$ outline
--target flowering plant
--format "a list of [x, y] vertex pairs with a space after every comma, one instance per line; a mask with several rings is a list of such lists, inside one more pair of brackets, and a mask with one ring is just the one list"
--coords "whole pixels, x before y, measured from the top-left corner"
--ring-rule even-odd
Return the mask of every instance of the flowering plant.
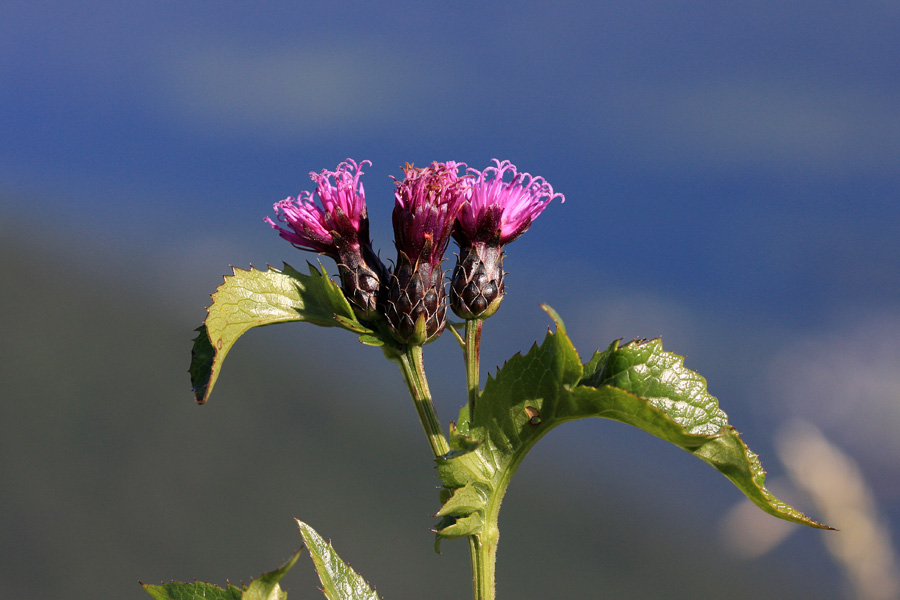
[[[226, 354], [241, 335], [253, 327], [295, 321], [345, 329], [359, 336], [361, 343], [381, 348], [385, 356], [399, 367], [428, 440], [441, 482], [435, 542], [465, 537], [471, 554], [475, 600], [493, 599], [499, 510], [508, 485], [527, 452], [550, 430], [575, 418], [602, 417], [630, 424], [682, 448], [720, 471], [762, 510], [778, 518], [818, 528], [827, 528], [774, 497], [765, 487], [765, 474], [755, 453], [748, 449], [698, 374], [686, 368], [681, 356], [664, 350], [659, 340], [612, 343], [583, 363], [569, 339], [563, 321], [550, 306], [542, 306], [557, 327], [525, 354], [516, 354], [481, 387], [479, 357], [483, 323], [498, 311], [504, 292], [502, 263], [506, 246], [524, 234], [553, 199], [565, 200], [542, 178], [521, 172], [507, 160], [479, 171], [457, 162], [435, 162], [424, 168], [404, 167], [404, 179], [396, 182], [393, 222], [397, 259], [389, 270], [372, 249], [361, 168], [370, 162], [346, 160], [333, 171], [312, 173], [318, 205], [310, 191], [275, 204], [278, 221], [265, 220], [298, 249], [326, 254], [337, 263], [339, 288], [320, 265], [304, 274], [285, 264], [283, 270], [235, 270], [212, 296], [213, 302], [194, 342], [190, 372], [197, 402], [208, 400]], [[468, 396], [456, 422], [445, 431], [436, 413], [425, 374], [423, 347], [448, 330], [455, 336], [465, 357]], [[298, 522], [305, 545], [311, 554], [328, 599], [373, 599], [379, 597], [308, 525]], [[144, 587], [156, 598], [285, 598], [277, 582], [297, 560], [298, 556], [243, 588], [178, 583]], [[442, 265], [451, 236], [460, 248], [448, 287]], [[447, 325], [447, 304], [464, 323]]]

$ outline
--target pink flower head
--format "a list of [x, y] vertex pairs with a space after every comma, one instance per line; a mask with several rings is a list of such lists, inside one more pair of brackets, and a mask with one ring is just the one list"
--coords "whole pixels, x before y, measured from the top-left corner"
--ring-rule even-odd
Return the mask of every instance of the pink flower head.
[[336, 258], [344, 251], [359, 251], [360, 242], [368, 244], [368, 220], [363, 184], [359, 181], [363, 165], [372, 165], [371, 161], [365, 160], [358, 164], [350, 158], [338, 165], [335, 172], [324, 170], [320, 173], [310, 172], [310, 178], [317, 183], [316, 192], [322, 207], [314, 203], [311, 192], [302, 192], [296, 199], [289, 197], [274, 205], [278, 220], [287, 225], [285, 229], [267, 217], [265, 221], [278, 231], [280, 236], [300, 249], [324, 253]]
[[[503, 246], [515, 240], [529, 229], [532, 222], [546, 207], [551, 200], [558, 197], [564, 202], [564, 195], [554, 192], [552, 186], [542, 178], [519, 172], [511, 162], [494, 159], [496, 166], [488, 167], [481, 172], [470, 168], [467, 173], [475, 177], [469, 185], [468, 203], [461, 209], [453, 235], [462, 247], [478, 241]], [[503, 181], [508, 175], [510, 181]]]
[[334, 172], [325, 170], [318, 174], [311, 172], [309, 177], [317, 183], [316, 193], [322, 206], [315, 203], [310, 192], [303, 192], [296, 199], [288, 198], [274, 205], [278, 220], [288, 226], [283, 228], [269, 218], [265, 219], [282, 237], [300, 249], [324, 253], [336, 261], [344, 293], [359, 318], [369, 320], [380, 319], [378, 308], [378, 292], [386, 272], [384, 266], [372, 248], [363, 186], [359, 181], [363, 166], [372, 162], [366, 160], [359, 163], [348, 159], [338, 165]]
[[457, 215], [466, 198], [466, 190], [457, 172], [461, 164], [454, 162], [441, 163], [435, 162], [428, 167], [420, 169], [408, 164], [404, 167], [405, 180], [396, 182], [395, 205], [392, 216], [397, 252], [397, 260], [389, 276], [384, 295], [384, 313], [392, 334], [397, 341], [403, 344], [420, 345], [437, 338], [444, 330], [446, 323], [446, 295], [444, 277], [441, 265]]
[[403, 169], [406, 176], [402, 182], [396, 180], [395, 205], [392, 216], [397, 252], [404, 254], [414, 265], [422, 258], [433, 266], [440, 264], [456, 218], [466, 199], [464, 180], [459, 177], [457, 171], [464, 164], [451, 161], [445, 163], [433, 162], [428, 168], [416, 168], [409, 164]]

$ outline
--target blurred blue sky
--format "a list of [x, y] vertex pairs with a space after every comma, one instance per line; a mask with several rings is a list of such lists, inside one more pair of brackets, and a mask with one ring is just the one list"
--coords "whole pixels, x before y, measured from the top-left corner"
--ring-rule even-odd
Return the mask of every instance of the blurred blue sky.
[[601, 270], [612, 281], [754, 313], [815, 323], [836, 308], [896, 307], [900, 301], [897, 186], [900, 175], [900, 55], [895, 51], [900, 9], [893, 1], [840, 4], [765, 2], [726, 6], [716, 2], [563, 3], [457, 3], [438, 10], [417, 3], [289, 2], [259, 4], [18, 2], [6, 5], [0, 29], [2, 184], [25, 193], [41, 206], [42, 225], [107, 230], [149, 251], [178, 236], [250, 230], [274, 201], [309, 187], [306, 172], [331, 167], [347, 156], [374, 160], [365, 180], [371, 199], [376, 242], [389, 249], [390, 179], [401, 163], [454, 159], [482, 168], [492, 157], [509, 158], [526, 170], [544, 176], [572, 202], [547, 214], [526, 252], [535, 252], [562, 236], [572, 249], [564, 257]]
[[[193, 3], [171, 2], [6, 2], [0, 12], [0, 185], [10, 195], [0, 210], [36, 235], [88, 237], [145, 266], [163, 261], [172, 303], [195, 304], [196, 319], [225, 266], [303, 261], [262, 222], [274, 202], [312, 187], [306, 173], [330, 168], [346, 157], [373, 160], [364, 179], [376, 245], [390, 258], [391, 179], [401, 164], [455, 159], [483, 169], [494, 156], [547, 179], [568, 200], [547, 210], [528, 234], [509, 249], [509, 314], [527, 314], [522, 331], [507, 335], [516, 350], [538, 337], [547, 320], [534, 306], [547, 300], [578, 326], [575, 340], [584, 353], [615, 338], [666, 335], [667, 346], [692, 358], [687, 365], [706, 372], [727, 413], [740, 416], [765, 450], [768, 423], [787, 416], [811, 419], [862, 462], [869, 475], [892, 475], [875, 486], [883, 504], [900, 504], [900, 382], [896, 376], [900, 352], [900, 57], [900, 3], [884, 0], [851, 3], [793, 2], [457, 2], [450, 4], [339, 2]], [[577, 297], [551, 279], [558, 274], [573, 284]]]

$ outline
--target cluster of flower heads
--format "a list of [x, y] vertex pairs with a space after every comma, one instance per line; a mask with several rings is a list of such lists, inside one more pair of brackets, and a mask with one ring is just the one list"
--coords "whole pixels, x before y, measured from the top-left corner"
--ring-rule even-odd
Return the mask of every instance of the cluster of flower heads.
[[406, 164], [403, 181], [397, 179], [392, 217], [397, 260], [389, 270], [372, 248], [364, 189], [360, 180], [363, 166], [372, 162], [345, 160], [333, 171], [309, 174], [316, 185], [317, 205], [310, 191], [274, 204], [279, 225], [268, 217], [266, 221], [297, 248], [326, 254], [337, 262], [342, 289], [360, 319], [371, 323], [384, 317], [394, 338], [402, 344], [422, 344], [439, 337], [446, 325], [447, 293], [441, 264], [451, 236], [457, 241], [460, 250], [450, 283], [449, 303], [455, 314], [464, 319], [484, 319], [496, 312], [504, 292], [502, 263], [504, 247], [522, 235], [553, 198], [565, 199], [542, 178], [518, 171], [510, 162], [494, 160], [495, 165], [480, 171], [455, 162], [435, 162], [423, 169]]

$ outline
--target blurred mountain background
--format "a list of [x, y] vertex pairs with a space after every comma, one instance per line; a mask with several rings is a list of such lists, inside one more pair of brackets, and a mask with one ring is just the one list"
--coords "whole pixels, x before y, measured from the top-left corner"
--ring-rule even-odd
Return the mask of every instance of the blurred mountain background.
[[[768, 470], [775, 494], [842, 530], [829, 533], [794, 527], [742, 508], [740, 492], [701, 461], [637, 430], [607, 421], [570, 424], [547, 437], [525, 461], [503, 505], [498, 569], [499, 597], [658, 598], [754, 597], [898, 598], [895, 541], [900, 535], [900, 187], [900, 56], [894, 51], [900, 11], [894, 3], [866, 2], [848, 7], [766, 2], [741, 7], [695, 2], [458, 4], [436, 9], [409, 3], [83, 3], [47, 2], [7, 4], [0, 23], [0, 497], [0, 596], [14, 598], [143, 598], [138, 582], [248, 580], [287, 558], [300, 544], [293, 517], [310, 523], [387, 598], [460, 598], [470, 594], [465, 543], [445, 543], [436, 556], [429, 530], [439, 503], [429, 453], [398, 372], [349, 334], [300, 324], [254, 330], [236, 344], [208, 406], [194, 405], [186, 373], [193, 330], [227, 268], [317, 260], [292, 249], [262, 222], [276, 200], [313, 188], [306, 173], [332, 168], [345, 157], [374, 161], [364, 178], [376, 246], [390, 259], [392, 181], [402, 163], [458, 159], [482, 169], [495, 156], [548, 179], [568, 200], [549, 207], [526, 236], [508, 248], [509, 296], [486, 326], [483, 365], [487, 371], [542, 337], [550, 322], [537, 305], [546, 301], [561, 313], [583, 358], [616, 338], [657, 337], [709, 380], [712, 392]], [[425, 348], [440, 417], [451, 421], [465, 397], [460, 353], [449, 337]], [[313, 569], [304, 557], [284, 581], [292, 596], [316, 595]]]
[[[3, 465], [2, 580], [7, 597], [142, 598], [136, 581], [250, 579], [288, 557], [300, 544], [293, 517], [313, 523], [387, 597], [459, 598], [468, 594], [466, 544], [444, 542], [442, 557], [432, 550], [438, 481], [399, 374], [380, 372], [385, 363], [377, 349], [361, 347], [351, 334], [336, 340], [306, 324], [253, 331], [229, 357], [228, 366], [211, 404], [198, 408], [191, 399], [185, 371], [191, 320], [140, 290], [141, 259], [103, 276], [74, 258], [116, 263], [89, 241], [70, 240], [50, 250], [14, 235], [1, 242], [8, 293], [3, 295], [2, 414]], [[738, 495], [719, 475], [692, 457], [646, 435], [608, 439], [624, 426], [606, 422], [580, 426], [580, 432], [551, 436], [524, 465], [504, 504], [500, 592], [517, 597], [592, 596], [599, 588], [618, 597], [695, 597], [731, 587], [736, 597], [798, 597], [813, 584], [827, 598], [829, 574], [807, 560], [744, 565], [735, 557], [722, 556], [716, 536], [714, 503], [687, 482]], [[653, 465], [638, 476], [627, 472], [638, 451], [651, 463], [655, 455], [684, 474], [668, 474], [671, 486], [653, 480]], [[297, 594], [315, 595], [312, 565], [299, 563], [285, 584]], [[812, 543], [817, 531], [800, 532]]]

